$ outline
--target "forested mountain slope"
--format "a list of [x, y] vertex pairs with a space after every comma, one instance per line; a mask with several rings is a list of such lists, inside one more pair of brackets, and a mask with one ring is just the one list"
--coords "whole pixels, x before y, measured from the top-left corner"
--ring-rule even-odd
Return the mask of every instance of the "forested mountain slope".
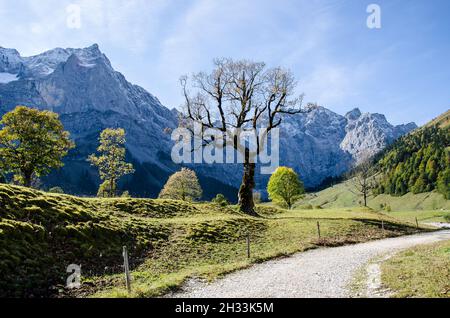
[[383, 177], [377, 189], [377, 193], [384, 193], [394, 195], [403, 195], [408, 192], [412, 192], [416, 194], [436, 190], [444, 195], [448, 199], [450, 199], [450, 127], [442, 128], [436, 125], [434, 126], [426, 126], [408, 135], [401, 138], [388, 149], [377, 164], [383, 173]]

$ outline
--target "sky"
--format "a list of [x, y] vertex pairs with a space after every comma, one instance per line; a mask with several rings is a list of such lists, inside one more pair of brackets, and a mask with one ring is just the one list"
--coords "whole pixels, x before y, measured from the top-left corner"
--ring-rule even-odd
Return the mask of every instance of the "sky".
[[[298, 82], [297, 93], [305, 93], [305, 102], [315, 102], [343, 115], [357, 106], [364, 112], [384, 113], [390, 122], [397, 124], [413, 121], [420, 125], [450, 109], [450, 1], [444, 0], [129, 0], [0, 0], [0, 46], [17, 49], [23, 56], [29, 56], [57, 47], [85, 47], [97, 43], [110, 60], [115, 69], [124, 74], [129, 81], [145, 88], [169, 108], [180, 106], [183, 101], [179, 81], [181, 75], [211, 70], [213, 58], [228, 57], [266, 62], [269, 67], [280, 66], [292, 70]], [[374, 13], [366, 11], [370, 4], [376, 4], [380, 10], [380, 28], [368, 28], [367, 19]]]

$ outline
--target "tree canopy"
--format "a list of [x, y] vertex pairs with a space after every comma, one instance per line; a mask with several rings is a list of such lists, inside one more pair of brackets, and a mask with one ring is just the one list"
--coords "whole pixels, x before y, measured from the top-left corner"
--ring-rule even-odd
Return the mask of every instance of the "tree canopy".
[[134, 172], [133, 165], [125, 161], [126, 150], [124, 146], [126, 142], [125, 135], [125, 130], [121, 128], [115, 129], [109, 129], [109, 128], [102, 131], [100, 135], [100, 144], [97, 150], [100, 154], [99, 156], [93, 155], [89, 156], [88, 161], [90, 161], [92, 165], [97, 166], [99, 170], [100, 177], [104, 182], [100, 188], [99, 193], [101, 192], [103, 196], [113, 197], [117, 195], [117, 181], [123, 176]]
[[286, 167], [279, 167], [271, 176], [268, 183], [267, 190], [269, 194], [269, 198], [274, 201], [284, 204], [290, 209], [295, 202], [302, 197], [301, 196], [305, 192], [303, 184], [294, 170], [290, 168]]
[[16, 181], [26, 186], [31, 186], [33, 177], [39, 177], [47, 175], [52, 169], [61, 167], [63, 166], [62, 159], [74, 145], [70, 138], [69, 134], [64, 128], [57, 114], [50, 111], [40, 111], [36, 109], [18, 105], [15, 109], [5, 114], [0, 122], [2, 128], [0, 131], [0, 148], [1, 168], [9, 173], [13, 173]]
[[429, 127], [425, 127], [408, 135], [403, 137], [392, 145], [384, 154], [378, 164], [384, 176], [380, 182], [376, 192], [380, 193], [386, 193], [394, 195], [403, 195], [409, 192], [417, 193], [428, 192], [436, 189], [450, 199], [450, 128]]
[[179, 171], [170, 176], [167, 182], [161, 192], [158, 198], [166, 199], [170, 199], [188, 201], [192, 201], [200, 199], [202, 195], [202, 190], [197, 177], [194, 171], [186, 168], [183, 168]]

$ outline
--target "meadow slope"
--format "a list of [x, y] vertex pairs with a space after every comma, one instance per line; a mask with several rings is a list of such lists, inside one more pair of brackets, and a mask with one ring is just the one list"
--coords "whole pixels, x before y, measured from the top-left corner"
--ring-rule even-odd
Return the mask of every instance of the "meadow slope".
[[[272, 258], [291, 254], [320, 246], [335, 246], [425, 231], [427, 229], [416, 229], [414, 225], [377, 212], [359, 208], [320, 210], [289, 211], [263, 206], [257, 207], [261, 217], [250, 217], [240, 214], [234, 206], [224, 207], [208, 203], [190, 203], [167, 200], [133, 199], [91, 199], [55, 194], [51, 194], [16, 186], [0, 185], [0, 270], [2, 278], [0, 282], [0, 296], [33, 297], [51, 296], [59, 297], [116, 296], [147, 297], [160, 295], [181, 285], [188, 277], [199, 277], [213, 279], [223, 274]], [[66, 269], [69, 264], [82, 264], [82, 287], [74, 292], [63, 288], [67, 277]], [[128, 294], [124, 288], [122, 269], [122, 246], [127, 246], [130, 252], [133, 286], [132, 294]], [[251, 259], [247, 258], [245, 239], [248, 233], [251, 238]], [[317, 234], [317, 220], [321, 228], [321, 240]]]
[[[420, 222], [445, 222], [445, 216], [450, 214], [450, 200], [446, 200], [442, 194], [435, 191], [431, 192], [417, 194], [409, 193], [403, 196], [392, 196], [387, 194], [383, 194], [375, 196], [370, 196], [368, 200], [368, 205], [371, 209], [408, 221], [413, 222], [416, 216]], [[361, 205], [361, 196], [358, 196], [353, 185], [351, 180], [338, 184], [321, 191], [314, 193], [307, 194], [304, 199], [300, 201], [296, 204], [295, 208], [299, 209], [312, 208], [326, 208], [330, 209], [343, 208], [355, 208]]]

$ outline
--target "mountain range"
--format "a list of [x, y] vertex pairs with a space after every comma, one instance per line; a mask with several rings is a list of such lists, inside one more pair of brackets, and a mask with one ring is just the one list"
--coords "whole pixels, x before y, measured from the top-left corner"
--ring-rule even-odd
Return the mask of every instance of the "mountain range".
[[[168, 130], [177, 127], [177, 112], [166, 107], [154, 96], [141, 87], [132, 84], [120, 73], [115, 70], [106, 56], [100, 50], [97, 44], [81, 49], [67, 49], [57, 48], [32, 57], [22, 57], [17, 50], [0, 48], [0, 116], [11, 110], [18, 104], [53, 111], [59, 114], [62, 121], [77, 146], [65, 159], [65, 167], [54, 172], [43, 180], [47, 186], [59, 185], [68, 193], [90, 195], [95, 194], [99, 179], [95, 169], [91, 168], [85, 158], [97, 148], [99, 133], [106, 128], [123, 127], [127, 134], [127, 157], [134, 165], [137, 172], [124, 178], [121, 187], [136, 196], [155, 197], [170, 174], [180, 168], [171, 161], [170, 155], [172, 144]], [[280, 129], [281, 164], [293, 167], [299, 174], [307, 187], [317, 187], [327, 178], [339, 176], [359, 162], [368, 154], [375, 154], [403, 135], [418, 127], [413, 123], [395, 126], [390, 124], [383, 114], [362, 113], [357, 107], [343, 116], [323, 107], [318, 107], [311, 112], [292, 116], [285, 119]], [[234, 165], [201, 166], [195, 166], [207, 200], [220, 191], [230, 198], [234, 198], [240, 182], [240, 166]], [[267, 177], [258, 177], [257, 188], [264, 189]]]

